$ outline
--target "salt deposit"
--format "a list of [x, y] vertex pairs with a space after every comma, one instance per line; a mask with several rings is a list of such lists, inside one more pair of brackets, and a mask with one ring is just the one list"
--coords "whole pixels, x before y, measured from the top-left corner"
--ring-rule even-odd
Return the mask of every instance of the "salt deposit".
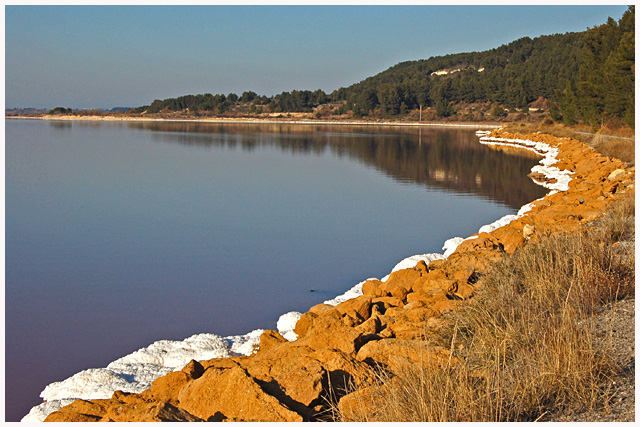
[[88, 369], [80, 372], [65, 380], [49, 384], [40, 395], [45, 402], [33, 408], [21, 421], [43, 421], [46, 416], [77, 399], [103, 399], [110, 398], [115, 390], [137, 393], [146, 390], [154, 380], [175, 370], [181, 370], [190, 360], [206, 360], [216, 357], [226, 357], [252, 354], [258, 343], [263, 330], [256, 330], [244, 335], [223, 337], [213, 334], [198, 334], [181, 341], [161, 340], [112, 362], [105, 368]]
[[294, 330], [296, 324], [300, 318], [302, 313], [294, 311], [283, 314], [280, 316], [277, 322], [277, 330], [283, 337], [289, 341], [295, 341], [298, 337]]

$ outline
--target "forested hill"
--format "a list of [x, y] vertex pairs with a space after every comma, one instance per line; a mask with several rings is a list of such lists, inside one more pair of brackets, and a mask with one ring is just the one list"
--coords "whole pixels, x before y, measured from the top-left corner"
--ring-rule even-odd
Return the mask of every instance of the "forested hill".
[[336, 99], [346, 100], [349, 107], [360, 113], [380, 107], [384, 113], [396, 114], [408, 109], [433, 106], [439, 116], [447, 116], [455, 112], [452, 103], [460, 102], [473, 103], [489, 102], [502, 104], [506, 108], [523, 108], [540, 97], [551, 98], [577, 76], [580, 61], [585, 49], [584, 32], [539, 37], [534, 39], [526, 37], [492, 50], [448, 55], [422, 60], [401, 63], [379, 74], [347, 88], [342, 88], [335, 92]]
[[230, 117], [301, 113], [318, 118], [386, 117], [431, 120], [435, 119], [470, 120], [501, 119], [508, 114], [515, 119], [527, 119], [533, 113], [571, 124], [582, 122], [594, 125], [614, 121], [634, 127], [635, 7], [631, 5], [618, 21], [611, 18], [604, 24], [581, 32], [551, 35], [534, 38], [525, 37], [488, 51], [453, 54], [400, 63], [378, 74], [348, 87], [338, 89], [329, 94], [322, 91], [296, 90], [268, 97], [248, 91], [240, 95], [192, 95], [155, 101], [150, 105], [131, 110], [130, 114], [181, 114]]

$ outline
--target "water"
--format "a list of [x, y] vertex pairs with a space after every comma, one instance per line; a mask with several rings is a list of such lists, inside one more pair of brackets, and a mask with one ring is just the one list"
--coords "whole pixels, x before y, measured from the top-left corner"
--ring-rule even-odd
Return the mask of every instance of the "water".
[[47, 384], [64, 379], [83, 369], [107, 366], [109, 362], [160, 339], [182, 339], [196, 333], [211, 332], [222, 335], [242, 334], [257, 328], [274, 329], [279, 315], [292, 310], [303, 311], [348, 289], [365, 278], [385, 276], [399, 260], [417, 253], [440, 252], [443, 242], [451, 236], [465, 236], [545, 193], [525, 176], [537, 160], [520, 152], [508, 154], [479, 145], [473, 131], [453, 129], [418, 129], [371, 127], [256, 125], [221, 125], [194, 123], [138, 123], [56, 122], [6, 120], [5, 252], [6, 274], [5, 293], [6, 421], [17, 421], [42, 400], [37, 396]]

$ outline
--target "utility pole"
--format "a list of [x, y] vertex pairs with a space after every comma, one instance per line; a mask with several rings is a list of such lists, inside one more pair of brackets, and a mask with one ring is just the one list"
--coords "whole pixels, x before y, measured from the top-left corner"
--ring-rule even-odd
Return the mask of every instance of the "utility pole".
[[422, 112], [422, 106], [420, 103], [420, 117], [419, 121], [421, 122]]

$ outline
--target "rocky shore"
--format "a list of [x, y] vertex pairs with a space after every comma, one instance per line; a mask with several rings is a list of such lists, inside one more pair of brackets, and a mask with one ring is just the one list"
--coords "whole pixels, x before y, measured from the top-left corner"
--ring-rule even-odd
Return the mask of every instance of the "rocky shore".
[[453, 356], [448, 348], [428, 346], [423, 338], [442, 325], [444, 312], [454, 310], [483, 286], [483, 278], [492, 263], [538, 239], [542, 233], [572, 232], [597, 218], [622, 194], [635, 192], [635, 167], [627, 168], [623, 162], [600, 155], [579, 141], [538, 134], [516, 135], [495, 131], [481, 138], [483, 143], [527, 148], [545, 156], [540, 168], [532, 172], [531, 178], [553, 190], [548, 195], [528, 205], [516, 215], [482, 228], [477, 235], [455, 241], [444, 259], [417, 262], [416, 266], [392, 272], [385, 281], [369, 280], [362, 285], [362, 295], [334, 305], [320, 304], [311, 308], [299, 318], [293, 331], [298, 338], [290, 342], [277, 331], [265, 331], [260, 337], [260, 344], [252, 355], [189, 362], [183, 369], [158, 378], [142, 393], [115, 392], [110, 399], [78, 400], [49, 415], [45, 421], [316, 421], [333, 419], [330, 412], [338, 406], [342, 415], [361, 405], [366, 394], [382, 387], [375, 382], [375, 367], [381, 365], [393, 372], [407, 365], [434, 365], [447, 363]]

